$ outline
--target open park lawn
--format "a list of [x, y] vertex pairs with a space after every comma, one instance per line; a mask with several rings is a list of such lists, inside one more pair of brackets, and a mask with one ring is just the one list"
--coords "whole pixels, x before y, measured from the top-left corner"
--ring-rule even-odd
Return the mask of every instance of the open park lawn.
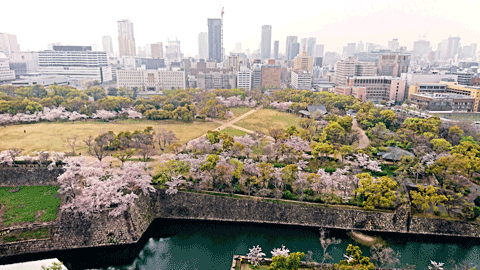
[[0, 227], [9, 226], [13, 224], [24, 222], [45, 222], [54, 220], [57, 215], [58, 208], [60, 204], [60, 198], [58, 194], [58, 187], [52, 186], [29, 186], [27, 187], [19, 187], [15, 188], [9, 187], [0, 187], [0, 204], [2, 205], [0, 213]]
[[222, 130], [222, 132], [225, 132], [227, 134], [231, 136], [242, 136], [247, 134], [247, 132], [230, 127], [228, 127]]
[[234, 115], [234, 117], [238, 117], [246, 113], [251, 110], [252, 110], [252, 108], [244, 107], [236, 107], [234, 108], [230, 108], [230, 110]]
[[260, 131], [268, 135], [269, 128], [286, 128], [289, 126], [297, 126], [301, 118], [293, 114], [282, 112], [276, 110], [268, 109], [261, 109], [236, 123], [234, 124], [241, 127], [255, 131]]
[[173, 131], [179, 139], [179, 143], [183, 144], [219, 126], [219, 124], [212, 122], [199, 122], [187, 123], [172, 121], [128, 120], [118, 120], [114, 122], [81, 121], [75, 122], [49, 123], [41, 123], [18, 125], [13, 125], [5, 127], [0, 127], [0, 151], [13, 148], [19, 148], [24, 150], [23, 154], [28, 154], [39, 150], [63, 152], [68, 152], [72, 150], [70, 149], [65, 141], [66, 137], [78, 136], [76, 152], [85, 153], [87, 148], [83, 140], [90, 135], [95, 137], [104, 132], [112, 131], [116, 134], [122, 131], [133, 131], [137, 129], [143, 129], [151, 125], [155, 131], [161, 128]]

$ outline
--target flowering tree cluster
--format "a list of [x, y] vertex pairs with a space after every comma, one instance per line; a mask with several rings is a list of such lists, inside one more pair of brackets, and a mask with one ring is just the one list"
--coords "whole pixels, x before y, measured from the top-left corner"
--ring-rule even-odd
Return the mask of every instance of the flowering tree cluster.
[[239, 96], [233, 96], [226, 98], [221, 96], [217, 96], [216, 99], [220, 104], [230, 108], [233, 107], [248, 107], [252, 108], [256, 106], [257, 105], [257, 101], [253, 100], [252, 98], [248, 96], [243, 99]]
[[250, 262], [248, 263], [255, 265], [253, 266], [258, 266], [258, 265], [263, 258], [266, 254], [262, 252], [261, 246], [260, 248], [258, 244], [257, 246], [255, 246], [251, 249], [248, 250], [250, 251], [247, 255], [247, 260]]
[[36, 162], [36, 163], [45, 165], [49, 164], [49, 168], [53, 168], [55, 164], [64, 159], [65, 155], [64, 153], [52, 151], [51, 152], [45, 151], [34, 151], [35, 156], [20, 156], [22, 149], [9, 149], [4, 151], [0, 152], [0, 164], [6, 164], [11, 166], [17, 161], [23, 161], [28, 164]]
[[380, 172], [381, 170], [380, 164], [378, 161], [370, 159], [370, 158], [368, 155], [361, 153], [354, 155], [356, 161], [359, 167], [369, 170], [373, 172]]
[[79, 113], [76, 111], [71, 112], [67, 111], [64, 107], [52, 107], [54, 108], [45, 107], [42, 111], [38, 111], [32, 114], [28, 113], [18, 113], [14, 115], [8, 114], [0, 114], [0, 125], [4, 125], [22, 123], [31, 123], [43, 121], [48, 121], [50, 122], [60, 120], [64, 120], [75, 121], [81, 119], [89, 119], [87, 118], [100, 119], [105, 120], [112, 119], [120, 115], [124, 115], [130, 119], [139, 119], [143, 117], [143, 115], [132, 108], [124, 108], [118, 113], [114, 112], [116, 111], [99, 110], [95, 113], [93, 113], [91, 117], [87, 115]]
[[285, 111], [289, 110], [290, 106], [294, 103], [292, 102], [279, 102], [275, 101], [271, 103], [270, 102], [270, 106], [280, 111]]
[[106, 168], [106, 165], [99, 162], [89, 162], [82, 158], [66, 158], [64, 168], [65, 172], [57, 178], [60, 185], [59, 193], [65, 196], [66, 201], [62, 206], [62, 210], [89, 215], [94, 214], [109, 209], [109, 215], [114, 216], [118, 216], [128, 209], [134, 202], [140, 194], [147, 194], [155, 190], [151, 184], [151, 177], [147, 172], [147, 165], [144, 163], [132, 163], [128, 162], [121, 168]]

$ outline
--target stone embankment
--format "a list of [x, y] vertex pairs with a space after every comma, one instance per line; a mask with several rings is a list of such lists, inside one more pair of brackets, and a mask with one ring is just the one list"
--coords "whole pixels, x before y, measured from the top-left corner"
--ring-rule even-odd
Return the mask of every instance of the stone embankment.
[[[394, 211], [365, 211], [359, 208], [325, 206], [309, 203], [291, 203], [252, 197], [238, 198], [187, 192], [179, 192], [174, 195], [167, 195], [163, 189], [149, 196], [139, 198], [135, 206], [122, 216], [112, 217], [105, 213], [89, 218], [67, 213], [62, 213], [58, 221], [51, 224], [47, 224], [50, 234], [47, 239], [32, 240], [10, 243], [0, 244], [0, 262], [7, 257], [15, 255], [48, 251], [110, 246], [122, 244], [136, 244], [155, 218], [202, 220], [294, 225], [374, 232], [381, 232], [438, 235], [480, 238], [480, 226], [476, 223], [438, 219], [431, 219], [420, 217], [411, 217], [409, 205], [402, 205]], [[15, 186], [36, 183], [41, 181], [37, 177], [45, 176], [46, 172], [59, 175], [60, 171], [32, 171], [28, 177], [29, 169], [25, 167], [23, 180]], [[0, 185], [5, 185], [5, 170], [0, 170]], [[45, 184], [56, 184], [52, 182], [41, 182]], [[11, 173], [19, 168], [11, 168]], [[7, 186], [12, 181], [7, 180]]]

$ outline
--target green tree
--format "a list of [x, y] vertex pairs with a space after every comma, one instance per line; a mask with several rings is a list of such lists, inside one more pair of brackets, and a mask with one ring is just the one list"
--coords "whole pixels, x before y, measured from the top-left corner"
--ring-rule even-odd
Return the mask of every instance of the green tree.
[[86, 90], [85, 89], [85, 94], [86, 94], [91, 97], [93, 97], [95, 101], [105, 98], [107, 95], [104, 89], [103, 89], [99, 87], [91, 87]]
[[346, 131], [344, 132], [351, 132], [353, 124], [353, 118], [347, 115], [342, 118], [339, 117], [337, 120], [338, 124]]
[[450, 150], [450, 149], [452, 146], [448, 141], [442, 138], [438, 139], [432, 139], [431, 142], [433, 146], [433, 150], [438, 153], [441, 153]]
[[313, 146], [312, 155], [317, 156], [326, 156], [334, 153], [334, 149], [333, 145], [327, 142], [325, 143], [317, 143]]
[[356, 176], [360, 179], [359, 187], [354, 191], [360, 193], [358, 194], [363, 194], [365, 199], [363, 203], [364, 208], [367, 209], [372, 210], [376, 208], [381, 208], [392, 207], [393, 203], [396, 199], [395, 190], [398, 185], [394, 180], [387, 176], [383, 176], [375, 181], [371, 175], [367, 173], [363, 173]]
[[332, 141], [333, 142], [339, 142], [345, 135], [345, 129], [337, 122], [331, 122], [324, 130], [327, 136], [328, 140]]
[[[433, 208], [433, 211], [438, 211], [438, 205], [445, 206], [444, 202], [448, 201], [448, 198], [444, 195], [439, 195], [437, 192], [437, 188], [433, 186], [429, 186], [428, 185], [426, 189], [423, 185], [417, 185], [418, 191], [410, 191], [410, 195], [412, 199], [412, 204], [419, 210], [421, 209], [422, 213], [429, 209]], [[421, 208], [418, 207], [421, 206]]]
[[272, 258], [272, 262], [269, 267], [268, 270], [298, 270], [301, 264], [301, 259], [306, 255], [302, 252], [296, 252], [294, 253], [290, 253], [288, 257], [286, 257], [283, 255], [275, 256]]
[[370, 262], [370, 258], [362, 255], [362, 252], [358, 246], [354, 246], [351, 244], [349, 244], [346, 250], [346, 255], [347, 259], [341, 261], [337, 264], [334, 266], [341, 270], [353, 269], [360, 270], [374, 270], [375, 268], [374, 263]]
[[286, 166], [281, 170], [282, 180], [287, 184], [292, 185], [298, 178], [298, 166], [294, 164], [290, 164]]

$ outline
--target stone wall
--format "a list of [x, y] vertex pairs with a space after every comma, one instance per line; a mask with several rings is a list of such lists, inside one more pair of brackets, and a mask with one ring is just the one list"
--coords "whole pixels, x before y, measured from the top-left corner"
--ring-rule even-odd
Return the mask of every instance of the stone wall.
[[263, 200], [241, 199], [186, 192], [180, 192], [175, 195], [167, 195], [161, 190], [151, 197], [156, 217], [163, 218], [209, 220], [285, 224], [332, 228], [390, 232], [407, 232], [407, 215], [400, 211], [396, 212], [362, 211], [364, 210], [345, 207], [326, 207], [308, 203], [302, 205], [296, 204], [273, 202], [268, 202]]
[[53, 185], [58, 185], [56, 178], [63, 173], [63, 168], [54, 168], [53, 170], [49, 170], [45, 167], [33, 166], [10, 167], [6, 167], [0, 166], [0, 186], [8, 187], [25, 186]]
[[282, 224], [332, 228], [350, 230], [440, 235], [474, 237], [480, 237], [480, 226], [474, 223], [415, 217], [410, 218], [410, 211], [407, 205], [402, 206], [393, 212], [369, 211], [351, 207], [329, 207], [313, 204], [309, 204], [273, 202], [258, 198], [247, 198], [243, 199], [195, 193], [181, 192], [174, 195], [166, 195], [164, 190], [158, 190], [155, 194], [140, 198], [127, 214], [116, 217], [110, 217], [107, 212], [92, 218], [83, 218], [63, 212], [56, 225], [51, 239], [26, 241], [0, 245], [0, 258], [21, 254], [53, 250], [64, 250], [76, 248], [102, 247], [123, 244], [133, 244], [137, 242], [155, 218], [204, 220]]

